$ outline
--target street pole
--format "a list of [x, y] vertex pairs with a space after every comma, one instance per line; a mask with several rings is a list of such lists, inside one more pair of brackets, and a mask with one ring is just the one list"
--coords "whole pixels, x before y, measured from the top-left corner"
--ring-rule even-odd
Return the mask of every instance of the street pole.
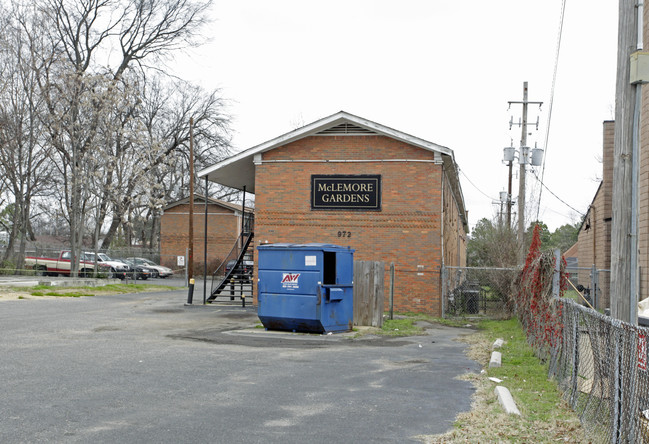
[[634, 324], [637, 324], [637, 236], [633, 213], [636, 197], [634, 180], [637, 176], [634, 171], [638, 161], [634, 146], [637, 141], [635, 135], [639, 122], [641, 98], [637, 96], [640, 92], [640, 87], [630, 83], [630, 56], [641, 42], [638, 36], [638, 24], [643, 24], [634, 0], [619, 0], [617, 77], [616, 88], [615, 128], [612, 200], [611, 244], [611, 273], [610, 296], [611, 317]]
[[190, 118], [190, 138], [189, 161], [189, 215], [189, 225], [188, 232], [189, 230], [188, 249], [188, 262], [187, 266], [188, 270], [188, 278], [191, 279], [194, 277], [193, 262], [193, 246], [194, 228], [193, 224], [194, 218], [194, 167], [193, 144], [193, 118]]
[[513, 161], [508, 161], [508, 184], [507, 207], [507, 217], [506, 221], [508, 230], [512, 228], [511, 222], [512, 204], [512, 173]]
[[[519, 173], [518, 217], [518, 228], [517, 232], [518, 246], [518, 258], [519, 264], [523, 265], [525, 258], [525, 227], [526, 175], [526, 166], [528, 162], [529, 150], [527, 146], [527, 131], [528, 121], [527, 116], [529, 104], [537, 104], [541, 106], [543, 102], [528, 101], [528, 81], [523, 82], [523, 101], [510, 101], [508, 105], [515, 104], [522, 104], [522, 120], [520, 124], [521, 128], [521, 138], [519, 152], [519, 162], [520, 166]], [[538, 130], [538, 119], [536, 125]], [[510, 130], [512, 124], [510, 122]]]
[[[526, 190], [525, 181], [526, 183], [526, 162], [520, 162], [519, 175], [518, 213], [518, 228], [519, 264], [523, 264], [525, 255], [525, 244], [524, 240], [525, 228], [525, 212]], [[519, 156], [523, 157], [523, 151], [524, 147], [527, 147], [527, 121], [528, 99], [528, 82], [525, 80], [523, 88], [523, 103], [521, 131], [521, 142]]]

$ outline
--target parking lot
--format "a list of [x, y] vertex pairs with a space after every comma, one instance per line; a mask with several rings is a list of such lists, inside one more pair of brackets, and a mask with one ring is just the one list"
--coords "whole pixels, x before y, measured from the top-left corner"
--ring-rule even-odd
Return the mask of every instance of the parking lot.
[[[425, 336], [404, 338], [366, 337], [354, 338], [352, 334], [316, 335], [266, 331], [259, 327], [254, 307], [185, 305], [187, 290], [155, 293], [0, 302], [0, 389], [3, 394], [0, 404], [0, 442], [90, 442], [169, 443], [192, 442], [229, 443], [420, 442], [419, 436], [441, 433], [450, 429], [458, 412], [470, 410], [472, 385], [455, 377], [466, 372], [478, 372], [480, 366], [463, 355], [464, 345], [454, 339], [471, 331], [430, 324]], [[194, 299], [202, 301], [200, 285]]]

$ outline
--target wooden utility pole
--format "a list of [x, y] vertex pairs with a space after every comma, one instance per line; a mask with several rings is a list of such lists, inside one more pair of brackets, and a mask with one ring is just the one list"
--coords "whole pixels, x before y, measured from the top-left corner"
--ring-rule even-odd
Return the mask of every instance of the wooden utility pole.
[[511, 222], [512, 204], [513, 206], [512, 197], [512, 173], [513, 161], [508, 161], [508, 188], [507, 203], [506, 201], [507, 207], [507, 216], [506, 221], [508, 230], [512, 228]]
[[188, 280], [193, 279], [193, 251], [194, 229], [193, 223], [194, 221], [194, 167], [193, 144], [193, 118], [190, 118], [190, 138], [189, 161], [189, 222], [188, 257], [188, 261], [187, 265], [188, 275]]
[[521, 138], [519, 152], [519, 162], [520, 166], [519, 173], [518, 217], [518, 258], [519, 264], [524, 264], [525, 260], [525, 222], [526, 168], [528, 161], [529, 148], [527, 144], [528, 118], [527, 120], [528, 104], [535, 104], [542, 105], [542, 102], [532, 102], [528, 101], [528, 81], [523, 82], [523, 101], [510, 101], [508, 105], [515, 104], [522, 104]]
[[[521, 160], [519, 171], [518, 215], [518, 228], [519, 264], [525, 264], [525, 242], [524, 238], [525, 232], [525, 224], [526, 178], [526, 162]], [[527, 120], [528, 98], [528, 82], [524, 82], [523, 91], [523, 102], [520, 149], [519, 154], [521, 159], [527, 154], [522, 151], [527, 149]]]
[[[636, 274], [637, 264], [632, 263], [633, 250], [636, 250], [637, 233], [634, 233], [632, 211], [635, 197], [633, 181], [633, 163], [638, 161], [633, 155], [634, 111], [636, 107], [636, 86], [630, 83], [630, 55], [636, 51], [638, 42], [636, 0], [619, 0], [618, 51], [617, 66], [613, 175], [611, 241], [611, 315], [616, 318], [633, 324], [637, 323], [637, 297]], [[636, 315], [632, 316], [634, 310]]]

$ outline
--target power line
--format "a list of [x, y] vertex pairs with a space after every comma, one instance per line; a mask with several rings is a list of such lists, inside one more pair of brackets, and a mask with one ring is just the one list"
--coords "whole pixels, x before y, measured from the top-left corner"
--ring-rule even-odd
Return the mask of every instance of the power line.
[[[545, 152], [542, 169], [540, 183], [543, 184], [543, 181], [547, 156], [549, 135], [550, 129], [553, 104], [558, 67], [563, 27], [565, 12], [566, 0], [562, 0], [561, 15], [560, 13], [559, 27], [555, 57], [553, 76], [550, 95], [548, 115], [546, 127], [546, 131], [544, 144]], [[543, 187], [540, 187], [537, 211], [537, 220], [538, 220], [541, 202]]]
[[463, 171], [458, 167], [458, 170], [474, 188], [486, 197], [492, 200], [500, 200], [489, 196], [485, 193], [473, 183]]
[[[567, 203], [551, 190], [550, 190], [536, 174], [536, 172], [532, 169], [532, 173], [537, 180], [542, 186], [542, 188], [544, 188], [558, 200], [565, 205], [574, 211], [582, 216], [585, 216], [585, 214], [571, 206], [571, 205]], [[538, 219], [538, 211], [537, 213], [537, 221]], [[539, 202], [539, 209], [540, 207], [540, 200]]]

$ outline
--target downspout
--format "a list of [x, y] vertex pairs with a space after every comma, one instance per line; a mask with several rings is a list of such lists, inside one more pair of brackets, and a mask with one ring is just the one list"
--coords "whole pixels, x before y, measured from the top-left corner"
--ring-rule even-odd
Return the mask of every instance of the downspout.
[[[631, 245], [630, 252], [631, 272], [630, 286], [631, 300], [629, 305], [630, 313], [629, 321], [633, 324], [637, 324], [637, 306], [639, 297], [638, 290], [639, 285], [638, 258], [638, 189], [639, 163], [640, 125], [640, 117], [642, 102], [642, 83], [636, 83], [635, 100], [632, 127], [632, 161], [631, 216]], [[643, 3], [639, 2], [637, 6], [637, 44], [636, 49], [640, 52], [643, 48]]]
[[[444, 210], [445, 182], [445, 177], [446, 175], [444, 165], [442, 162], [441, 169], [442, 167], [441, 184], [441, 195], [440, 218], [440, 227], [441, 232], [440, 239], [441, 249], [440, 247], [441, 255], [441, 262], [440, 277], [443, 281], [444, 277], [445, 261], [444, 236], [445, 217]], [[445, 296], [443, 289], [445, 288], [445, 284], [446, 283], [442, 282], [441, 289], [441, 315], [443, 318], [445, 311]]]
[[591, 206], [592, 214], [592, 240], [593, 260], [593, 264], [597, 265], [597, 217], [596, 208], [593, 204], [593, 206]]
[[204, 254], [203, 287], [203, 305], [206, 305], [206, 298], [207, 276], [207, 260], [208, 222], [208, 174], [205, 177], [205, 191], [204, 195], [205, 199], [204, 216]]

